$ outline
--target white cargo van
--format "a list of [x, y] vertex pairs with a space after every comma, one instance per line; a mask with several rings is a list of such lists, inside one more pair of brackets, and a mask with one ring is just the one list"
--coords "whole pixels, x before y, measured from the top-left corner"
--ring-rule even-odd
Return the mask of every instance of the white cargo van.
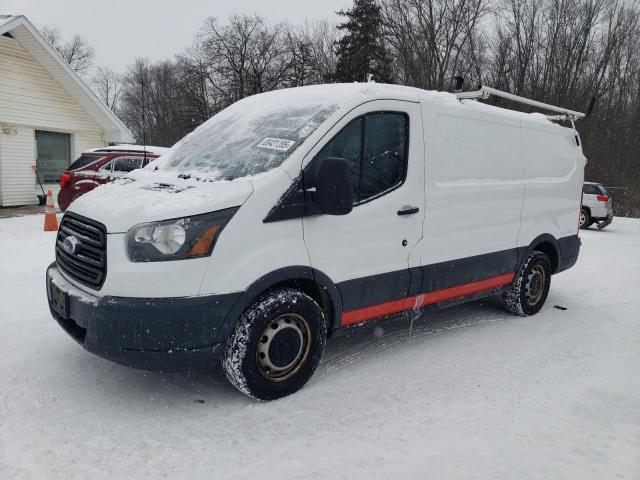
[[370, 320], [501, 293], [509, 310], [526, 316], [537, 312], [546, 300], [551, 275], [575, 265], [580, 245], [577, 233], [584, 161], [577, 133], [539, 114], [519, 113], [448, 94], [381, 84], [352, 84], [302, 87], [255, 95], [232, 105], [192, 132], [152, 165], [80, 197], [63, 215], [56, 247], [56, 262], [47, 269], [47, 291], [52, 314], [62, 327], [88, 351], [120, 363], [146, 369], [206, 369], [220, 361], [229, 381], [244, 393], [260, 399], [274, 399], [297, 391], [310, 378], [322, 357], [326, 339]]

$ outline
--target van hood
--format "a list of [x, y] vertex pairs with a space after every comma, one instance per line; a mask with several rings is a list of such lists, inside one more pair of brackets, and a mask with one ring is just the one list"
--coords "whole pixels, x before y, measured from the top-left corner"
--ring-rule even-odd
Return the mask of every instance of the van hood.
[[124, 233], [136, 224], [183, 217], [216, 211], [242, 205], [254, 191], [249, 179], [241, 179], [230, 181], [210, 181], [191, 178], [181, 178], [177, 174], [157, 171], [139, 170], [132, 173], [123, 179], [103, 185], [80, 197], [73, 202], [68, 211], [84, 216], [104, 224], [108, 233]]

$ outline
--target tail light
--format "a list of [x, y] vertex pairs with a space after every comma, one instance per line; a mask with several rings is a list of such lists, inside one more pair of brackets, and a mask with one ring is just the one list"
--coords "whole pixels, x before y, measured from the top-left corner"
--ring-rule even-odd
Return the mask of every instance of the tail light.
[[603, 202], [607, 202], [609, 200], [609, 196], [605, 195], [597, 195], [597, 200]]
[[65, 188], [65, 186], [69, 183], [71, 179], [71, 175], [67, 173], [63, 173], [60, 178], [60, 188]]

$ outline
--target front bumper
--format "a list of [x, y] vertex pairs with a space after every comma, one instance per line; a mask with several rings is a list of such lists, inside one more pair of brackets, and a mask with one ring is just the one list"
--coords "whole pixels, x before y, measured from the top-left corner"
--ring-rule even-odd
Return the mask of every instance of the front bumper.
[[[64, 330], [88, 351], [117, 363], [141, 369], [171, 371], [208, 369], [218, 363], [232, 322], [224, 322], [241, 293], [191, 297], [161, 298], [96, 297], [78, 289], [64, 278], [54, 263], [48, 267], [46, 277], [48, 302], [51, 314]], [[56, 304], [52, 299], [54, 288]]]

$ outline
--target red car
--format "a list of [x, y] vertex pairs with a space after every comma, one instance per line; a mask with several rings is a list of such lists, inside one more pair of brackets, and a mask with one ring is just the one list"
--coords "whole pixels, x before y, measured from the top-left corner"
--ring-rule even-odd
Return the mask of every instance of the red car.
[[117, 145], [109, 147], [102, 147], [86, 151], [79, 156], [60, 177], [60, 191], [58, 195], [58, 205], [64, 212], [75, 199], [102, 184], [107, 183], [125, 175], [131, 171], [143, 167], [169, 149], [162, 147], [131, 145]]

